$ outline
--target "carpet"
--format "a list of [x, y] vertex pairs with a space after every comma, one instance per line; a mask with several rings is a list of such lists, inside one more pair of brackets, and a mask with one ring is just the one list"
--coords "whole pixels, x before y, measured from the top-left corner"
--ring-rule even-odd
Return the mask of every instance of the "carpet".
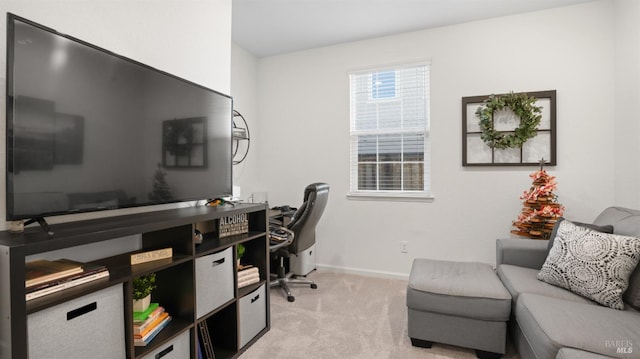
[[[280, 290], [274, 287], [271, 291], [271, 330], [240, 356], [241, 359], [339, 358], [476, 358], [474, 350], [445, 345], [436, 344], [430, 349], [412, 347], [407, 333], [406, 280], [380, 278], [318, 270], [308, 276], [318, 284], [317, 290], [304, 286], [293, 286], [292, 291], [296, 299], [293, 303], [288, 302]], [[506, 358], [517, 358], [516, 354], [507, 353]]]

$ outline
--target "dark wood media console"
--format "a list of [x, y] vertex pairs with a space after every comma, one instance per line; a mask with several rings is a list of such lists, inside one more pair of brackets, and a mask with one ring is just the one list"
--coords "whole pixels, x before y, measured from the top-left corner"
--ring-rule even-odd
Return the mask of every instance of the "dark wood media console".
[[[27, 228], [23, 234], [0, 232], [0, 343], [0, 358], [28, 358], [32, 344], [29, 340], [29, 322], [44, 313], [54, 312], [57, 308], [93, 295], [97, 292], [119, 286], [122, 292], [121, 313], [108, 313], [110, 317], [121, 315], [123, 320], [122, 337], [118, 334], [124, 345], [122, 352], [126, 358], [162, 357], [157, 352], [169, 358], [185, 356], [170, 352], [181, 347], [177, 341], [188, 337], [187, 351], [190, 358], [198, 358], [200, 328], [207, 324], [216, 359], [235, 358], [270, 329], [269, 302], [269, 253], [267, 207], [263, 204], [239, 204], [216, 207], [200, 206], [102, 218], [52, 225], [54, 235], [50, 236], [39, 227]], [[96, 255], [92, 263], [104, 265], [110, 270], [108, 279], [94, 281], [28, 301], [25, 300], [25, 263], [28, 258], [35, 258], [48, 252], [65, 250], [71, 260], [76, 247], [104, 242], [133, 235], [140, 244], [138, 250], [111, 255]], [[157, 288], [152, 295], [152, 301], [161, 303], [172, 317], [171, 322], [146, 346], [134, 346], [133, 336], [132, 283], [135, 278], [152, 272], [157, 274]], [[209, 301], [201, 296], [211, 285], [233, 284], [232, 295], [210, 311], [197, 315], [198, 301]], [[238, 289], [236, 271], [236, 246], [242, 243], [246, 249], [241, 263], [259, 268], [260, 282]], [[249, 232], [220, 238], [217, 231], [220, 218], [244, 214], [248, 220]], [[228, 277], [210, 278], [206, 275], [199, 275], [196, 264], [227, 252], [226, 273], [231, 273]], [[130, 254], [172, 247], [173, 257], [131, 266]], [[59, 342], [75, 330], [71, 321], [65, 324], [70, 327], [52, 334]], [[196, 244], [193, 233], [197, 229], [203, 233], [202, 244]], [[79, 358], [96, 357], [94, 353], [78, 353]], [[99, 340], [89, 333], [84, 336], [84, 341]], [[50, 348], [51, 354], [56, 352], [55, 346]]]

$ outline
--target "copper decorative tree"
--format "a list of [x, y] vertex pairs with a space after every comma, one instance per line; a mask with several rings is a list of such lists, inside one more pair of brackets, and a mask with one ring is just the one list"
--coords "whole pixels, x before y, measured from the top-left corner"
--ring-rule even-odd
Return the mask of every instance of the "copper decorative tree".
[[520, 198], [523, 202], [523, 208], [521, 213], [512, 225], [518, 228], [510, 232], [514, 234], [535, 239], [548, 239], [551, 232], [558, 218], [562, 216], [565, 208], [557, 202], [557, 196], [553, 192], [558, 187], [554, 176], [550, 176], [543, 168], [543, 162], [542, 160], [540, 170], [529, 174], [533, 181], [532, 185], [528, 192], [526, 190]]

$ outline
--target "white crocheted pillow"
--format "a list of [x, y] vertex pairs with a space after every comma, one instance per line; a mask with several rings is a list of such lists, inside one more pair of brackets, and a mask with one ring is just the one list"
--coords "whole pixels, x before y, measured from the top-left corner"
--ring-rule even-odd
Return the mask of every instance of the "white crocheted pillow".
[[554, 243], [544, 264], [537, 277], [541, 281], [567, 289], [577, 294], [614, 309], [624, 309], [622, 296], [629, 284], [629, 277], [640, 261], [640, 239], [632, 237], [603, 233], [576, 225], [569, 221], [565, 220], [559, 224]]

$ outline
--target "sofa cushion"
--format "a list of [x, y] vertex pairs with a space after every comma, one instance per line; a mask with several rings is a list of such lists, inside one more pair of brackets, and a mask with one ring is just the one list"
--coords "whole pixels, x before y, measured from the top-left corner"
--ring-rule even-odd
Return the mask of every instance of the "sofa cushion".
[[631, 275], [629, 280], [629, 284], [628, 288], [623, 295], [623, 300], [630, 305], [639, 310], [640, 310], [640, 263]]
[[533, 293], [566, 300], [594, 305], [596, 305], [596, 303], [586, 298], [559, 287], [548, 284], [537, 279], [538, 269], [534, 269], [511, 265], [500, 265], [497, 270], [498, 276], [513, 298], [515, 302], [522, 293]]
[[603, 305], [616, 309], [624, 309], [622, 295], [628, 286], [630, 276], [640, 260], [640, 239], [632, 237], [603, 233], [579, 226], [565, 220], [560, 223], [555, 238], [555, 242], [543, 266], [538, 275], [539, 280], [568, 289], [577, 294], [582, 295]]
[[[614, 229], [613, 225], [609, 224], [599, 225], [579, 222], [575, 221], [571, 221], [573, 224], [591, 229], [597, 231], [605, 233], [613, 233]], [[555, 241], [554, 239], [557, 233], [558, 228], [561, 222], [565, 220], [565, 217], [560, 217], [556, 222], [549, 237], [548, 245], [547, 250], [547, 254], [551, 249]]]
[[633, 310], [618, 311], [601, 306], [597, 306], [580, 303], [528, 293], [522, 293], [516, 304], [515, 315], [519, 327], [535, 354], [539, 358], [552, 358], [556, 356], [561, 347], [565, 347], [583, 350], [589, 352], [621, 358], [633, 358], [638, 353], [618, 353], [618, 348], [633, 343], [640, 343], [640, 312]]
[[[594, 224], [601, 225], [610, 224], [614, 226], [614, 233], [629, 236], [640, 237], [640, 210], [631, 209], [619, 207], [610, 207], [606, 209], [595, 219]], [[623, 295], [623, 300], [627, 303], [635, 308], [640, 310], [640, 265], [638, 265], [630, 277], [629, 287]]]

